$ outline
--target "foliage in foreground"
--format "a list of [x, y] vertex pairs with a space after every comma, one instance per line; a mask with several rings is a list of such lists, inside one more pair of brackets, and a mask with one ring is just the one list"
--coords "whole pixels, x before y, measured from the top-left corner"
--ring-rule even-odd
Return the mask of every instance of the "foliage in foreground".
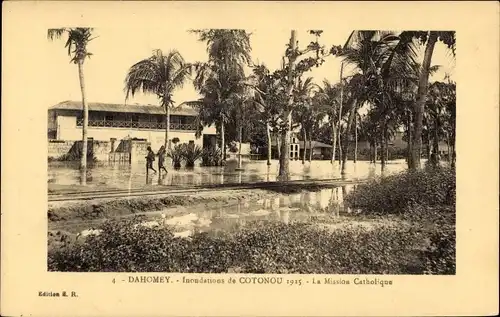
[[[71, 271], [154, 272], [215, 273], [233, 272], [254, 273], [318, 273], [341, 274], [455, 274], [455, 235], [453, 230], [446, 233], [421, 230], [413, 226], [394, 226], [384, 225], [371, 229], [352, 226], [333, 230], [321, 229], [316, 225], [304, 223], [294, 223], [290, 224], [267, 222], [256, 222], [248, 224], [233, 232], [207, 233], [195, 233], [190, 239], [175, 237], [172, 232], [164, 228], [159, 229], [136, 226], [140, 218], [126, 220], [105, 222], [102, 227], [103, 231], [99, 236], [88, 236], [85, 241], [70, 244], [63, 248], [49, 250], [48, 266], [50, 271]], [[430, 241], [430, 245], [425, 245], [424, 241]]]
[[[430, 168], [414, 171], [409, 171], [377, 179], [372, 180], [367, 183], [360, 185], [346, 196], [345, 201], [350, 207], [362, 210], [367, 213], [380, 214], [401, 214], [416, 211], [416, 206], [433, 207], [451, 207], [439, 210], [449, 210], [454, 213], [456, 190], [455, 170], [447, 167], [438, 167], [436, 168]], [[419, 208], [419, 212], [425, 212], [433, 208]]]

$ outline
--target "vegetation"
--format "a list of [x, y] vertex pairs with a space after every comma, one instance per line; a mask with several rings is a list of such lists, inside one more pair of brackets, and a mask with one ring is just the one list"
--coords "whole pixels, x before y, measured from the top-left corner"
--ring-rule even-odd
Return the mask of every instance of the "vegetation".
[[184, 144], [183, 155], [185, 162], [185, 166], [188, 168], [192, 168], [195, 166], [195, 162], [201, 159], [202, 157], [203, 151], [201, 147], [197, 145], [194, 145]]
[[[322, 141], [332, 144], [331, 163], [338, 157], [343, 171], [349, 155], [356, 161], [358, 140], [370, 143], [373, 163], [380, 156], [382, 170], [388, 159], [390, 140], [402, 131], [408, 146], [406, 156], [409, 168], [415, 170], [419, 168], [421, 155], [425, 153], [435, 167], [439, 164], [439, 143], [445, 140], [450, 152], [448, 159], [451, 165], [455, 164], [456, 87], [449, 77], [442, 82], [429, 82], [429, 77], [440, 68], [431, 63], [435, 44], [442, 41], [455, 54], [455, 33], [446, 31], [353, 31], [342, 46], [336, 45], [327, 47], [319, 43], [323, 30], [308, 30], [313, 39], [305, 46], [297, 42], [297, 31], [291, 30], [290, 37], [282, 56], [277, 56], [282, 62], [278, 69], [270, 70], [265, 64], [252, 62], [251, 52], [251, 34], [244, 30], [218, 29], [190, 30], [207, 48], [207, 62], [186, 62], [178, 51], [174, 50], [165, 55], [159, 50], [155, 50], [152, 56], [136, 63], [129, 69], [125, 81], [126, 98], [140, 91], [157, 95], [165, 112], [165, 144], [168, 149], [169, 114], [174, 102], [172, 98], [175, 90], [181, 87], [194, 71], [193, 85], [202, 98], [185, 103], [199, 109], [197, 123], [199, 136], [203, 126], [215, 124], [224, 162], [227, 145], [234, 141], [258, 143], [258, 147], [267, 147], [267, 160], [270, 165], [272, 137], [276, 138], [280, 163], [279, 176], [287, 180], [290, 136], [292, 131], [299, 130], [304, 142], [311, 142], [314, 136], [323, 136]], [[50, 40], [68, 33], [67, 45], [71, 58], [79, 67], [84, 109], [84, 136], [86, 133], [87, 112], [83, 76], [83, 61], [92, 54], [87, 52], [87, 44], [91, 39], [92, 29], [86, 28], [49, 29]], [[325, 79], [320, 85], [305, 74], [315, 67], [320, 67], [330, 56], [341, 60], [341, 72], [339, 80]], [[344, 65], [351, 68], [344, 74]], [[88, 156], [82, 155], [82, 165]], [[423, 49], [423, 57], [417, 53]], [[305, 152], [303, 162], [307, 159]]]
[[415, 171], [411, 170], [398, 174], [374, 180], [359, 186], [345, 197], [345, 201], [351, 208], [360, 209], [363, 214], [385, 216], [396, 215], [402, 219], [409, 220], [419, 230], [423, 233], [422, 239], [428, 239], [430, 244], [427, 250], [423, 251], [427, 268], [425, 272], [455, 273], [456, 233], [455, 229], [456, 181], [454, 168], [435, 167], [431, 163], [427, 169]]
[[184, 148], [183, 144], [177, 144], [172, 148], [174, 149], [169, 149], [167, 152], [167, 157], [171, 158], [173, 166], [175, 169], [179, 169], [181, 167], [181, 163], [185, 160], [184, 153]]
[[172, 160], [173, 167], [177, 169], [181, 167], [182, 162], [185, 162], [185, 167], [190, 168], [194, 168], [196, 161], [199, 161], [204, 156], [204, 152], [202, 148], [197, 145], [184, 143], [180, 143], [175, 145], [172, 149], [167, 152], [167, 156]]
[[212, 148], [208, 148], [210, 149], [205, 149], [202, 154], [202, 165], [205, 166], [220, 166], [222, 161], [222, 152], [220, 149]]
[[[454, 213], [455, 201], [455, 190], [456, 186], [455, 175], [455, 170], [451, 168], [435, 167], [432, 167], [421, 170], [413, 171], [411, 170], [401, 173], [372, 180], [357, 186], [355, 191], [351, 192], [344, 200], [353, 208], [360, 209], [372, 214], [402, 214], [414, 211], [412, 208], [416, 206], [433, 208], [437, 207], [441, 207]], [[418, 209], [420, 213], [423, 209]]]
[[158, 49], [153, 52], [151, 57], [142, 60], [132, 66], [129, 70], [126, 76], [125, 83], [126, 99], [140, 91], [147, 94], [156, 94], [160, 102], [161, 106], [165, 112], [165, 148], [169, 148], [168, 139], [169, 141], [170, 119], [170, 109], [174, 106], [173, 93], [176, 89], [182, 87], [191, 73], [192, 65], [185, 62], [181, 54], [175, 50], [170, 51], [166, 56], [162, 51]]
[[86, 177], [87, 159], [89, 156], [87, 152], [88, 114], [88, 105], [86, 96], [84, 74], [84, 61], [92, 55], [87, 49], [89, 42], [93, 40], [92, 36], [93, 32], [93, 28], [58, 28], [56, 29], [48, 29], [47, 36], [49, 40], [61, 39], [66, 33], [67, 37], [65, 46], [68, 50], [68, 54], [71, 58], [71, 62], [78, 65], [79, 79], [82, 99], [83, 111], [83, 117], [82, 140], [83, 144], [80, 158], [81, 178], [81, 184], [86, 185]]
[[322, 229], [311, 224], [297, 223], [292, 224], [261, 222], [250, 223], [232, 232], [196, 233], [189, 239], [177, 237], [168, 229], [137, 226], [141, 218], [104, 222], [101, 235], [87, 237], [85, 241], [49, 251], [48, 267], [50, 271], [159, 272], [214, 273], [234, 272], [253, 273], [313, 273], [336, 274], [454, 274], [454, 265], [442, 260], [440, 252], [444, 252], [443, 245], [445, 240], [433, 241], [428, 248], [422, 246], [422, 235], [429, 235], [421, 228], [384, 225], [372, 230], [355, 227], [333, 230]]

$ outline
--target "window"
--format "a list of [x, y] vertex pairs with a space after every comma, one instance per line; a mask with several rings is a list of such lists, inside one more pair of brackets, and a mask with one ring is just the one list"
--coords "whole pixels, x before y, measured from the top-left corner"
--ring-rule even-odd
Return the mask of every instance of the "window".
[[139, 120], [139, 116], [137, 114], [133, 114], [132, 117], [132, 122], [138, 122]]
[[105, 121], [113, 121], [113, 115], [106, 115], [105, 117]]

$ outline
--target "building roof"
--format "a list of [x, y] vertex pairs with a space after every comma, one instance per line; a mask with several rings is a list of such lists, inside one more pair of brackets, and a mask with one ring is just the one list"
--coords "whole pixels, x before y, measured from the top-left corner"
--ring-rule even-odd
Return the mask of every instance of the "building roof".
[[[323, 143], [318, 141], [312, 141], [312, 148], [331, 148], [332, 146], [328, 144]], [[304, 149], [304, 142], [302, 141], [298, 141], [298, 142], [300, 149]], [[276, 140], [274, 139], [272, 139], [271, 144], [271, 146], [276, 146]], [[306, 149], [308, 149], [310, 148], [309, 143], [309, 141], [307, 141], [306, 144]]]
[[[317, 141], [312, 141], [312, 148], [330, 148], [333, 146]], [[304, 141], [300, 141], [298, 142], [300, 149], [304, 149]], [[306, 149], [310, 149], [310, 145], [308, 140], [306, 143]]]
[[[90, 111], [116, 112], [125, 113], [157, 114], [164, 114], [163, 108], [159, 106], [153, 105], [124, 104], [101, 103], [94, 102], [89, 102], [88, 105]], [[82, 101], [64, 101], [50, 107], [49, 110], [82, 110]], [[176, 107], [172, 108], [171, 113], [176, 115], [195, 116], [199, 113], [191, 107], [186, 105]]]

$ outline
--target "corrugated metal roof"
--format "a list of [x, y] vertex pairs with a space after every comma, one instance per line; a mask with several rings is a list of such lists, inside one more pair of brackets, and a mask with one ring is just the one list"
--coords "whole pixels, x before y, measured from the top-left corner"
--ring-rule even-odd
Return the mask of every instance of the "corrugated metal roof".
[[[312, 141], [312, 148], [330, 148], [333, 146], [317, 141]], [[302, 141], [298, 141], [298, 142], [300, 149], [304, 149], [304, 142]], [[274, 138], [271, 142], [272, 147], [273, 146], [277, 146], [276, 141]], [[307, 141], [306, 144], [306, 149], [309, 149], [309, 141]]]
[[[124, 104], [99, 103], [94, 102], [89, 102], [88, 105], [90, 111], [103, 111], [110, 112], [131, 113], [154, 114], [164, 114], [162, 107], [153, 105]], [[82, 101], [64, 101], [48, 108], [55, 110], [82, 110]], [[180, 107], [176, 107], [171, 110], [171, 114], [191, 116], [195, 116], [199, 113], [194, 109], [186, 105]]]
[[[317, 141], [312, 141], [312, 148], [330, 148], [333, 146]], [[304, 141], [300, 141], [298, 142], [300, 149], [304, 149]], [[306, 149], [309, 149], [310, 147], [309, 141], [307, 141], [306, 144]]]

